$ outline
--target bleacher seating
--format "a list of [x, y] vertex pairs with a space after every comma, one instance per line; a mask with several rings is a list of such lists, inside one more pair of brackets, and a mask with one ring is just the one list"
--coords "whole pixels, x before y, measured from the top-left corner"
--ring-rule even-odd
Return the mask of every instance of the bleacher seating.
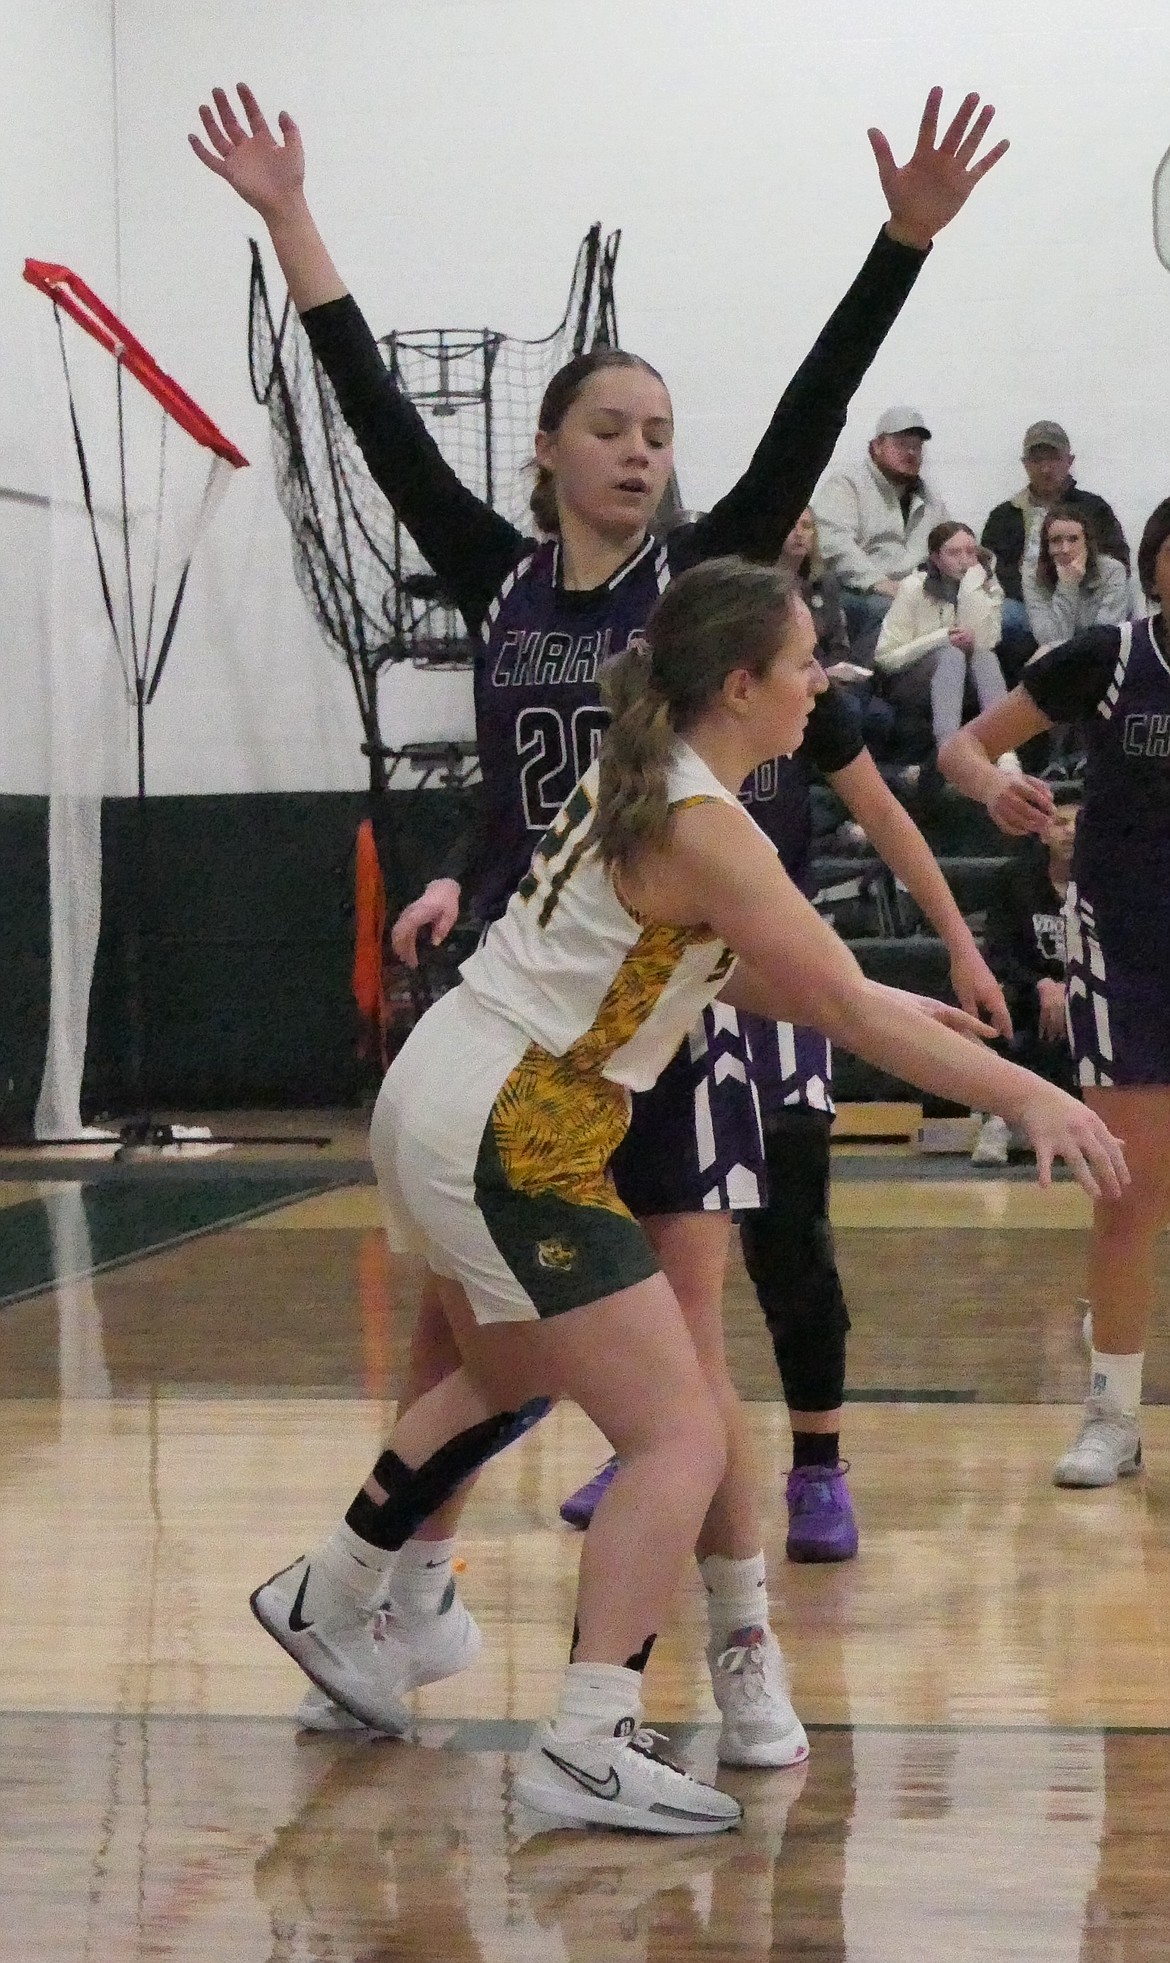
[[[909, 894], [868, 847], [850, 855], [833, 849], [833, 836], [848, 812], [830, 789], [819, 786], [814, 789], [814, 834], [825, 849], [813, 859], [814, 904], [849, 944], [865, 974], [878, 981], [941, 999], [951, 999], [947, 951]], [[993, 886], [1010, 847], [982, 809], [947, 789], [928, 798], [904, 800], [936, 853], [961, 911], [981, 941]], [[894, 1078], [857, 1059], [839, 1052], [835, 1064], [836, 1095], [841, 1102], [914, 1099], [920, 1095]], [[925, 1108], [940, 1111], [950, 1108], [928, 1099]]]

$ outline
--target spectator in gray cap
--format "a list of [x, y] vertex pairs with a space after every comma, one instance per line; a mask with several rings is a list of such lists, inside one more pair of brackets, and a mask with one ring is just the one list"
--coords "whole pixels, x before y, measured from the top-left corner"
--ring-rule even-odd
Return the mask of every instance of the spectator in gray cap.
[[996, 574], [1005, 595], [1001, 655], [1010, 683], [1018, 677], [1019, 668], [1035, 648], [1024, 600], [1025, 569], [1034, 576], [1039, 552], [1041, 526], [1047, 512], [1057, 505], [1083, 509], [1099, 552], [1130, 570], [1130, 552], [1119, 521], [1109, 503], [1100, 495], [1081, 489], [1071, 472], [1075, 460], [1066, 430], [1056, 421], [1041, 419], [1026, 429], [1021, 454], [1027, 482], [1021, 491], [992, 510], [983, 529], [981, 543], [994, 554]]
[[949, 516], [944, 503], [922, 479], [923, 450], [932, 435], [920, 410], [900, 404], [885, 411], [879, 419], [865, 459], [856, 466], [829, 474], [820, 487], [813, 502], [824, 560], [840, 585], [855, 660], [870, 665], [879, 628], [902, 580], [925, 561], [930, 531]]

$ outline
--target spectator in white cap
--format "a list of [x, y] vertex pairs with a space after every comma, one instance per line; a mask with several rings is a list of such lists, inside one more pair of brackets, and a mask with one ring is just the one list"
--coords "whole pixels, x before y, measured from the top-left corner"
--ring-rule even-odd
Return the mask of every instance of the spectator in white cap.
[[919, 409], [900, 404], [885, 411], [878, 421], [865, 458], [855, 467], [833, 472], [825, 478], [814, 500], [823, 557], [840, 584], [855, 660], [870, 662], [880, 626], [902, 580], [926, 560], [929, 533], [949, 516], [945, 504], [922, 479], [923, 450], [932, 433]]

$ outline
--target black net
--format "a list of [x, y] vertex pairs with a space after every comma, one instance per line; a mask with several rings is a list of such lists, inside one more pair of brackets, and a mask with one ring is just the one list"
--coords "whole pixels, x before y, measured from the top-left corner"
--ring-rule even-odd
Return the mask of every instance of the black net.
[[[332, 652], [347, 665], [357, 698], [374, 788], [386, 782], [386, 764], [403, 754], [385, 741], [377, 723], [377, 675], [388, 661], [464, 666], [471, 659], [463, 625], [417, 547], [372, 479], [289, 300], [276, 320], [258, 248], [253, 241], [249, 325], [250, 368], [254, 395], [269, 410], [279, 498], [292, 530], [295, 573]], [[445, 456], [465, 484], [519, 526], [527, 520], [530, 483], [527, 471], [541, 397], [552, 374], [572, 355], [597, 345], [618, 345], [613, 281], [620, 232], [604, 237], [595, 224], [578, 248], [566, 309], [552, 333], [528, 341], [490, 329], [393, 331], [379, 341], [386, 361], [404, 393], [418, 406]]]

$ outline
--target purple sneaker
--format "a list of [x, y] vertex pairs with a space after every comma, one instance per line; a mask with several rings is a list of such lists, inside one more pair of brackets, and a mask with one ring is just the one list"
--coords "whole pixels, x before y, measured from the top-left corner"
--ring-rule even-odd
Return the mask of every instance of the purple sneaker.
[[853, 1558], [858, 1550], [858, 1532], [845, 1475], [849, 1462], [844, 1461], [833, 1467], [815, 1465], [793, 1468], [788, 1475], [786, 1496], [790, 1520], [785, 1550], [789, 1559], [804, 1562], [834, 1562]]
[[570, 1526], [583, 1530], [587, 1528], [598, 1504], [611, 1483], [618, 1466], [618, 1459], [616, 1454], [602, 1465], [589, 1481], [568, 1497], [560, 1508], [560, 1517]]

